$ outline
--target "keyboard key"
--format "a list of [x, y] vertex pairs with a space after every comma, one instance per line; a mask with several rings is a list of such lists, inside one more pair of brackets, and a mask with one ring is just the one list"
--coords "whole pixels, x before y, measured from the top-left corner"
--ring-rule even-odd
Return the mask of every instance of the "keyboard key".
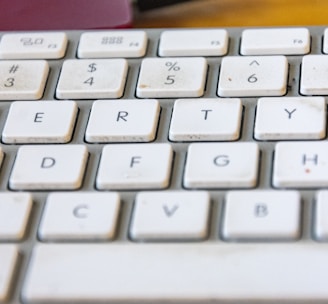
[[279, 97], [274, 98], [260, 98], [258, 101], [256, 115], [254, 135], [256, 139], [263, 140], [309, 139], [323, 139], [326, 135], [326, 103], [323, 97]]
[[303, 57], [302, 64], [301, 77], [300, 88], [300, 92], [305, 95], [328, 95], [328, 57], [324, 55], [308, 55]]
[[127, 61], [124, 59], [112, 59], [78, 60], [72, 59], [64, 62], [56, 91], [56, 97], [60, 99], [87, 99], [120, 98], [123, 94], [128, 68]]
[[62, 58], [65, 54], [68, 41], [65, 32], [39, 32], [37, 33], [18, 33], [6, 34], [2, 36], [0, 43], [0, 59], [55, 59]]
[[9, 181], [9, 187], [14, 190], [26, 190], [63, 189], [77, 189], [81, 186], [88, 157], [88, 151], [84, 145], [69, 145], [65, 146], [53, 145], [36, 145], [34, 146], [23, 146], [19, 148], [12, 172]]
[[228, 45], [228, 34], [226, 30], [216, 29], [189, 29], [187, 30], [182, 30], [166, 31], [162, 32], [160, 39], [159, 50], [159, 56], [222, 56], [227, 53]]
[[176, 101], [175, 100], [169, 133], [170, 140], [175, 141], [230, 141], [239, 139], [242, 113], [242, 105], [240, 99], [181, 99]]
[[316, 239], [320, 241], [325, 241], [325, 243], [328, 239], [328, 191], [326, 190], [321, 190], [316, 193], [316, 203], [314, 213], [314, 219], [313, 232]]
[[82, 34], [80, 38], [80, 42], [78, 48], [78, 58], [97, 58], [128, 57], [141, 57], [145, 55], [147, 46], [147, 36], [145, 31], [139, 31], [112, 31], [90, 32], [86, 32]]
[[327, 54], [328, 52], [328, 28], [326, 28], [324, 32], [323, 45], [323, 53]]
[[20, 240], [24, 237], [26, 230], [30, 214], [32, 207], [32, 196], [28, 193], [0, 193], [0, 240]]
[[274, 28], [272, 29], [248, 29], [243, 31], [241, 43], [241, 55], [297, 55], [309, 53], [311, 40], [309, 30], [305, 28]]
[[130, 236], [135, 240], [146, 240], [150, 241], [171, 240], [202, 240], [208, 235], [208, 226], [210, 206], [210, 199], [207, 192], [186, 192], [172, 191], [170, 192], [141, 192], [137, 194], [136, 200], [132, 217]]
[[120, 205], [119, 194], [113, 193], [79, 192], [81, 193], [51, 193], [48, 197], [39, 230], [39, 237], [43, 240], [47, 241], [54, 240], [89, 240], [89, 241], [113, 239], [115, 235]]
[[0, 259], [1, 263], [0, 272], [0, 301], [5, 301], [7, 298], [8, 300], [9, 292], [11, 288], [18, 257], [18, 254], [17, 249], [15, 245], [10, 245], [6, 244], [6, 245], [1, 244], [0, 247]]
[[184, 186], [188, 188], [233, 188], [231, 187], [245, 188], [254, 187], [257, 182], [259, 155], [259, 149], [256, 143], [198, 143], [190, 144], [188, 150], [184, 179]]
[[61, 102], [53, 101], [32, 102], [24, 101], [18, 101], [11, 104], [7, 119], [3, 130], [2, 137], [3, 142], [8, 144], [25, 143], [65, 143], [69, 142], [72, 136], [78, 110], [76, 103], [72, 101], [65, 101]]
[[282, 56], [265, 56], [243, 57], [239, 57], [226, 57], [222, 59], [218, 88], [218, 95], [223, 97], [262, 96], [281, 96], [285, 94], [287, 89], [288, 63], [286, 57]]
[[137, 97], [144, 98], [158, 98], [181, 97], [198, 97], [202, 96], [204, 92], [207, 68], [207, 62], [205, 58], [198, 57], [190, 58], [148, 58], [143, 60], [141, 66], [137, 87]]
[[224, 212], [224, 220], [222, 230], [222, 236], [228, 240], [242, 240], [265, 241], [274, 240], [278, 241], [287, 240], [296, 240], [300, 235], [300, 213], [301, 209], [299, 192], [294, 191], [233, 191], [227, 193]]
[[121, 100], [117, 101], [109, 100], [99, 100], [94, 102], [92, 108], [86, 132], [86, 141], [91, 142], [147, 142], [155, 140], [160, 110], [159, 102], [156, 100], [132, 100]]
[[140, 189], [161, 188], [165, 188], [169, 185], [171, 170], [173, 155], [172, 147], [167, 143], [160, 144], [140, 144], [118, 145], [108, 145], [103, 148], [96, 183], [98, 189], [106, 190], [117, 189]]
[[321, 141], [323, 142], [283, 142], [277, 143], [275, 150], [273, 181], [273, 185], [276, 187], [300, 187], [305, 188], [328, 187], [328, 142]]
[[34, 250], [22, 294], [23, 300], [30, 303], [39, 302], [47, 303], [54, 302], [124, 303], [138, 302], [145, 303], [176, 302], [187, 303], [191, 299], [199, 303], [214, 302], [258, 302], [285, 303], [287, 299], [293, 302], [319, 302], [328, 298], [328, 291], [326, 282], [328, 270], [327, 263], [328, 248], [326, 244], [320, 244], [320, 250], [315, 242], [267, 244], [223, 244], [210, 242], [202, 244], [138, 244], [133, 245], [121, 244], [95, 244], [91, 248], [90, 244], [38, 244]]
[[0, 61], [0, 100], [35, 100], [40, 99], [43, 95], [45, 86], [49, 71], [49, 66], [47, 62], [43, 60], [36, 60], [14, 61]]

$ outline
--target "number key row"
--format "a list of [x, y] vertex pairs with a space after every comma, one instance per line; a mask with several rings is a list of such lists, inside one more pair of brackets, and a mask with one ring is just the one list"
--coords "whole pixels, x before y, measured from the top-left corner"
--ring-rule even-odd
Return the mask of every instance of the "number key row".
[[[248, 56], [223, 57], [220, 67], [217, 95], [224, 97], [272, 96], [281, 96], [287, 93], [288, 65], [287, 56], [261, 56], [247, 57]], [[149, 58], [142, 60], [136, 90], [136, 96], [140, 98], [165, 98], [188, 97], [200, 97], [204, 95], [208, 66], [207, 60], [202, 57], [192, 57], [188, 58], [176, 57], [174, 58]], [[128, 61], [124, 59], [73, 59], [64, 61], [55, 94], [58, 99], [94, 99], [119, 98], [123, 96], [128, 72]], [[37, 100], [42, 98], [49, 72], [49, 64], [43, 60], [36, 60], [14, 61], [0, 61], [0, 100]], [[326, 95], [328, 91], [327, 73], [328, 59], [323, 55], [309, 55], [303, 57], [300, 88], [301, 93], [305, 95]]]

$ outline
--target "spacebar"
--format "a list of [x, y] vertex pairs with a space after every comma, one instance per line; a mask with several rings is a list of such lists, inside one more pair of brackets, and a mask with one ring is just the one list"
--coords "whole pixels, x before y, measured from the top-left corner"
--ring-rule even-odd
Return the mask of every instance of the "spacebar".
[[242, 302], [258, 301], [255, 303], [288, 303], [303, 302], [313, 303], [328, 300], [328, 244], [296, 244], [291, 244], [122, 244], [41, 244], [34, 251], [22, 294], [25, 301], [29, 303], [105, 303], [140, 303], [157, 303], [170, 301], [170, 303], [208, 303]]

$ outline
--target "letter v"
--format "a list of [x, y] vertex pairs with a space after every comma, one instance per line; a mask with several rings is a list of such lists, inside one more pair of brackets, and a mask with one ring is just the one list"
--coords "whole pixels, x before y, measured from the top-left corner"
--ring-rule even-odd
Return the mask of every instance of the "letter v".
[[173, 216], [175, 212], [176, 212], [179, 207], [178, 205], [174, 205], [174, 206], [170, 208], [166, 205], [163, 205], [163, 209], [167, 217], [169, 217]]

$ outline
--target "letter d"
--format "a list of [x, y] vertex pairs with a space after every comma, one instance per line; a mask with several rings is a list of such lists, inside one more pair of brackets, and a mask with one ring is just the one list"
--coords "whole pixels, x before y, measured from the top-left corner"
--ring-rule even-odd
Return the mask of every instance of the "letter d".
[[50, 168], [54, 166], [56, 162], [54, 158], [49, 157], [45, 157], [42, 159], [41, 168]]

